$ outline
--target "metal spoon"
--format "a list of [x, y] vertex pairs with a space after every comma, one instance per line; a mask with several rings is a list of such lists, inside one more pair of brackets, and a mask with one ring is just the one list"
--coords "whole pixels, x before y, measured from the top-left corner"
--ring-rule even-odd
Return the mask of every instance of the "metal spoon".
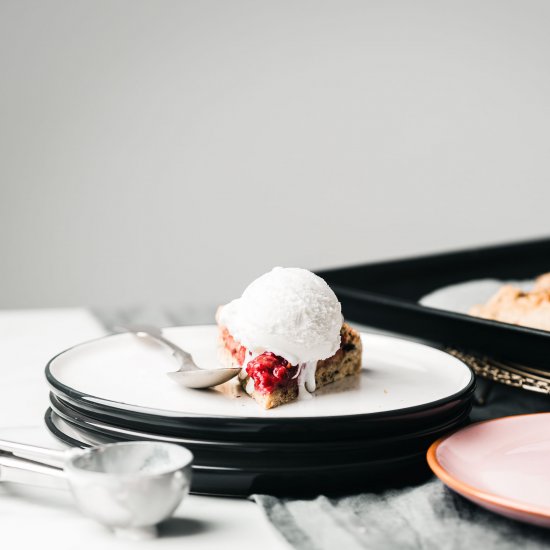
[[0, 440], [0, 481], [8, 481], [59, 488], [70, 488], [80, 510], [86, 515], [111, 528], [118, 534], [128, 538], [150, 538], [156, 536], [156, 524], [170, 517], [189, 490], [191, 474], [192, 453], [183, 447], [173, 444], [147, 441], [125, 442], [100, 445], [86, 449], [56, 450]]
[[186, 387], [196, 389], [202, 389], [216, 386], [225, 382], [238, 375], [241, 369], [237, 367], [223, 367], [211, 369], [202, 369], [196, 365], [190, 353], [187, 352], [163, 336], [162, 332], [159, 328], [143, 325], [126, 325], [120, 328], [124, 331], [129, 332], [139, 337], [149, 338], [158, 342], [168, 348], [180, 363], [180, 368], [176, 371], [167, 373], [168, 376], [178, 383]]

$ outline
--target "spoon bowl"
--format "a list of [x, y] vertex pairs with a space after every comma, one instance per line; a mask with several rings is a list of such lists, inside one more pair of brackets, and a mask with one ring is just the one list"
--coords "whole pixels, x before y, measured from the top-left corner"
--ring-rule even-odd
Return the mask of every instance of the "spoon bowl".
[[194, 389], [203, 389], [213, 387], [224, 383], [238, 375], [241, 369], [238, 367], [222, 367], [206, 369], [198, 367], [194, 361], [192, 355], [164, 337], [161, 330], [156, 327], [144, 325], [131, 325], [118, 328], [122, 331], [128, 332], [133, 334], [140, 338], [148, 338], [162, 345], [170, 351], [180, 364], [180, 368], [175, 371], [167, 373], [170, 378], [179, 384], [186, 387]]
[[157, 535], [156, 525], [171, 516], [190, 488], [193, 454], [183, 447], [171, 443], [144, 441], [119, 442], [82, 449], [63, 451], [48, 449], [6, 441], [0, 441], [0, 480], [70, 489], [80, 510], [87, 516], [92, 518], [126, 538], [135, 539], [151, 538]]
[[64, 469], [74, 497], [81, 511], [86, 515], [122, 534], [133, 535], [140, 538], [147, 537], [151, 528], [172, 515], [190, 487], [192, 454], [186, 449], [172, 444], [137, 441], [102, 445], [83, 450], [75, 450], [70, 452], [64, 465]]

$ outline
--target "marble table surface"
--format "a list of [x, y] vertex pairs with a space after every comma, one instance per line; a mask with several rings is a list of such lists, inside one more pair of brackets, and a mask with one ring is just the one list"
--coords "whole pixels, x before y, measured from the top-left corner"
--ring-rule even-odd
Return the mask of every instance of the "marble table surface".
[[[248, 500], [194, 496], [187, 497], [176, 512], [174, 518], [161, 525], [159, 539], [138, 543], [118, 539], [107, 529], [82, 516], [75, 507], [69, 493], [64, 491], [4, 483], [0, 485], [0, 544], [7, 548], [30, 548], [37, 547], [63, 549], [77, 547], [81, 550], [97, 548], [104, 550], [145, 546], [156, 549], [185, 548], [195, 549], [230, 548], [238, 546], [240, 550], [261, 548], [266, 549], [285, 549], [289, 546], [267, 520], [260, 507]], [[91, 313], [84, 309], [47, 309], [43, 310], [28, 310], [0, 311], [0, 366], [2, 377], [0, 388], [0, 438], [49, 446], [62, 447], [45, 428], [42, 417], [48, 406], [48, 390], [43, 371], [47, 360], [56, 353], [79, 342], [101, 336], [105, 330]]]

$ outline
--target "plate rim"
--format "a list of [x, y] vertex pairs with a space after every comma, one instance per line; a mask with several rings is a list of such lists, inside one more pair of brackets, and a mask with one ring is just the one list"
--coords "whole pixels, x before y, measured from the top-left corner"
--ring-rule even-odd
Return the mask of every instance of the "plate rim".
[[[314, 469], [321, 471], [334, 470], [338, 468], [361, 468], [368, 464], [384, 464], [399, 463], [403, 461], [414, 457], [421, 458], [424, 454], [422, 450], [415, 452], [411, 452], [403, 456], [378, 458], [355, 463], [346, 463], [324, 466], [306, 466], [279, 468], [248, 468], [206, 465], [193, 463], [191, 468], [196, 469], [212, 471], [237, 472], [269, 472], [273, 471], [288, 472], [293, 472], [310, 471]], [[81, 442], [66, 434], [54, 424], [52, 417], [58, 417], [62, 422], [67, 423], [63, 418], [58, 416], [49, 406], [44, 415], [44, 420], [48, 429], [54, 436], [59, 438], [61, 441], [68, 440], [75, 442], [79, 448], [83, 448], [83, 446], [90, 447], [91, 445]], [[85, 431], [85, 428], [76, 427], [76, 431]]]
[[[144, 429], [140, 430], [117, 426], [104, 421], [83, 418], [76, 420], [70, 417], [69, 413], [58, 409], [59, 398], [51, 393], [49, 407], [58, 417], [71, 424], [75, 424], [85, 430], [97, 431], [106, 430], [105, 435], [109, 437], [116, 437], [115, 432], [125, 433], [134, 437], [152, 437], [182, 445], [201, 445], [206, 443], [212, 447], [224, 447], [228, 449], [235, 449], [255, 447], [261, 448], [266, 447], [274, 447], [274, 450], [280, 452], [285, 449], [289, 451], [297, 446], [326, 448], [327, 442], [307, 441], [294, 442], [264, 441], [258, 442], [254, 441], [212, 440], [208, 438], [201, 439], [153, 433]], [[335, 442], [342, 447], [355, 448], [363, 443], [368, 444], [374, 440], [379, 444], [401, 443], [415, 439], [428, 438], [435, 432], [449, 430], [454, 432], [458, 422], [462, 422], [468, 419], [471, 407], [466, 405], [451, 418], [432, 426], [411, 432], [392, 436], [375, 437], [369, 436], [363, 442], [356, 439]], [[61, 401], [61, 407], [73, 408]]]
[[[45, 376], [48, 384], [52, 389], [63, 393], [73, 399], [92, 403], [101, 406], [114, 413], [118, 410], [132, 411], [134, 413], [144, 414], [160, 418], [168, 416], [174, 418], [215, 419], [230, 419], [237, 422], [241, 421], [248, 422], [258, 421], [276, 424], [283, 424], [291, 422], [317, 422], [321, 419], [331, 421], [335, 419], [342, 421], [366, 417], [373, 419], [391, 416], [409, 414], [424, 411], [455, 400], [475, 389], [476, 380], [474, 372], [465, 362], [443, 350], [423, 343], [396, 336], [368, 332], [358, 329], [359, 335], [367, 335], [371, 334], [382, 339], [402, 341], [449, 357], [466, 369], [469, 374], [469, 380], [461, 390], [452, 394], [434, 401], [417, 405], [378, 412], [362, 413], [343, 415], [300, 417], [255, 417], [234, 415], [187, 413], [177, 413], [173, 411], [148, 407], [110, 400], [87, 394], [66, 385], [56, 379], [52, 372], [53, 363], [62, 356], [77, 348], [120, 335], [122, 333], [113, 333], [78, 343], [61, 351], [48, 360], [45, 369]], [[213, 324], [188, 325], [165, 327], [161, 330], [170, 329], [206, 327], [215, 327], [214, 323]]]
[[463, 430], [472, 429], [480, 425], [496, 422], [500, 422], [523, 417], [546, 416], [550, 417], [550, 412], [541, 412], [516, 415], [512, 415], [490, 419], [473, 423], [468, 426], [459, 429], [436, 440], [429, 448], [426, 455], [427, 461], [429, 466], [437, 477], [446, 485], [453, 490], [470, 500], [482, 502], [490, 506], [501, 508], [514, 513], [520, 512], [546, 520], [550, 520], [550, 507], [533, 505], [508, 497], [503, 497], [491, 492], [480, 489], [456, 478], [441, 464], [437, 456], [437, 451], [441, 444]]

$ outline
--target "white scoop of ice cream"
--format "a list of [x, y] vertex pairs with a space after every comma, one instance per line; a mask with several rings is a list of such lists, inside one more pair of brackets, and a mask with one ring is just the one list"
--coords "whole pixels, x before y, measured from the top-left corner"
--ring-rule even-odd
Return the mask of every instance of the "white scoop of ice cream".
[[276, 267], [251, 283], [244, 291], [241, 298], [234, 300], [221, 308], [217, 320], [230, 331], [232, 336], [254, 354], [270, 351], [284, 358], [294, 365], [311, 361], [321, 360], [330, 357], [340, 348], [340, 332], [343, 321], [340, 304], [333, 291], [322, 278], [305, 269]]

